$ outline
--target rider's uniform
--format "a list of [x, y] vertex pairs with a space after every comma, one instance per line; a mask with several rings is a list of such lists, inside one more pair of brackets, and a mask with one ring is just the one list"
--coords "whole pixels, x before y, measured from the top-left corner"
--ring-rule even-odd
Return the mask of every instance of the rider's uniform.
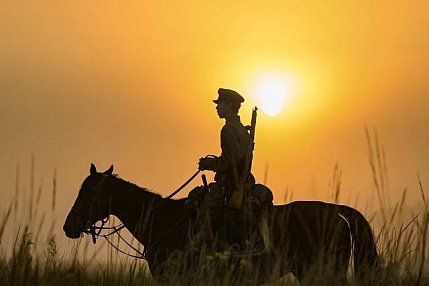
[[229, 118], [226, 118], [226, 122], [221, 131], [220, 138], [221, 148], [222, 152], [220, 156], [216, 158], [211, 158], [205, 159], [212, 161], [206, 169], [216, 172], [215, 180], [222, 189], [224, 189], [226, 198], [229, 198], [234, 191], [238, 189], [241, 182], [241, 177], [247, 174], [243, 174], [246, 154], [250, 141], [250, 136], [245, 126], [242, 124], [238, 115], [234, 115]]

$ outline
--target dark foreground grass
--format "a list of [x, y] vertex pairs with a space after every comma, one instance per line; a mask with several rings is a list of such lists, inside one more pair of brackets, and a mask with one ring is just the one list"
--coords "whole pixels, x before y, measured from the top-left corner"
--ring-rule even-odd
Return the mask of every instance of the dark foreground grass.
[[[111, 249], [106, 249], [109, 256], [106, 263], [97, 262], [93, 257], [81, 257], [87, 250], [93, 247], [88, 236], [76, 242], [72, 242], [73, 246], [64, 251], [60, 249], [55, 234], [49, 234], [45, 240], [41, 238], [33, 224], [22, 226], [16, 230], [15, 237], [11, 250], [5, 249], [2, 240], [5, 235], [4, 231], [13, 216], [13, 209], [9, 209], [0, 214], [0, 244], [0, 285], [161, 285], [152, 279], [143, 260], [125, 258], [120, 254]], [[378, 244], [383, 266], [383, 279], [380, 285], [429, 285], [427, 261], [428, 226], [429, 222], [429, 210], [422, 187], [422, 203], [425, 207], [419, 214], [402, 224], [395, 224], [396, 216], [402, 212], [403, 201], [398, 203], [394, 211], [377, 235]], [[177, 265], [172, 264], [171, 271], [165, 275], [162, 285], [236, 285], [236, 276], [232, 275], [235, 265], [228, 266], [228, 257], [220, 255], [214, 259], [207, 256], [203, 257], [201, 268], [193, 273], [183, 273], [179, 259]], [[315, 272], [308, 280], [300, 284], [291, 275], [287, 275], [281, 279], [274, 279], [266, 285], [344, 285], [344, 281], [335, 281], [335, 276], [326, 277], [323, 273]], [[254, 285], [254, 278], [250, 274], [240, 285]], [[352, 274], [348, 284], [355, 285]], [[87, 241], [86, 245], [81, 241]]]
[[[225, 262], [221, 272], [216, 265], [207, 260], [206, 267], [192, 273], [182, 273], [180, 263], [175, 267], [171, 267], [171, 273], [167, 273], [162, 283], [155, 282], [148, 273], [144, 261], [126, 259], [124, 263], [118, 258], [114, 263], [106, 264], [93, 263], [89, 260], [83, 260], [77, 254], [73, 257], [66, 259], [60, 255], [55, 236], [50, 237], [43, 254], [36, 256], [33, 247], [32, 236], [28, 228], [23, 228], [20, 232], [10, 256], [2, 255], [0, 259], [0, 285], [161, 285], [236, 285], [236, 277], [231, 274], [233, 269], [227, 267], [228, 257], [217, 257], [218, 261]], [[387, 229], [383, 230], [383, 236], [390, 240], [385, 243], [381, 243], [381, 254], [383, 262], [383, 280], [380, 285], [429, 285], [426, 265], [421, 247], [426, 243], [422, 226], [414, 221], [396, 231], [391, 232]], [[309, 280], [299, 284], [291, 275], [287, 275], [281, 279], [273, 279], [268, 285], [344, 285], [344, 282], [336, 281], [332, 276], [327, 280], [322, 273], [315, 273]], [[248, 278], [242, 285], [254, 285], [252, 277]], [[409, 249], [408, 242], [413, 243], [413, 249]], [[350, 278], [349, 285], [355, 285], [354, 281]]]
[[0, 285], [153, 285], [153, 279], [146, 273], [144, 264], [140, 261], [136, 260], [126, 264], [120, 262], [110, 265], [91, 264], [90, 261], [82, 261], [77, 255], [67, 259], [59, 256], [59, 252], [55, 236], [50, 237], [44, 255], [34, 256], [33, 243], [28, 228], [25, 228], [20, 234], [12, 251], [11, 256], [7, 257], [3, 254], [0, 258]]

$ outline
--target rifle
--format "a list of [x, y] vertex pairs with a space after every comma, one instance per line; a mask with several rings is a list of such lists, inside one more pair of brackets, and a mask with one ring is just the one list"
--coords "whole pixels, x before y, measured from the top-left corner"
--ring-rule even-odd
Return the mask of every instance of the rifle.
[[253, 152], [255, 144], [254, 140], [255, 136], [256, 123], [257, 113], [258, 108], [255, 106], [252, 111], [251, 125], [246, 127], [249, 131], [250, 138], [249, 142], [244, 161], [244, 165], [243, 172], [241, 178], [239, 178], [239, 182], [237, 188], [232, 195], [227, 205], [229, 207], [234, 208], [239, 210], [241, 208], [244, 192], [245, 189], [249, 187], [247, 185], [248, 181], [248, 177], [251, 171], [252, 164], [253, 158]]
[[251, 174], [250, 173], [252, 165], [253, 157], [253, 152], [255, 144], [255, 139], [256, 120], [258, 107], [257, 109], [256, 105], [252, 111], [251, 123], [250, 128], [250, 141], [246, 156], [246, 157], [248, 161], [248, 165], [247, 163], [248, 169], [246, 173], [246, 169], [243, 173], [245, 175]]

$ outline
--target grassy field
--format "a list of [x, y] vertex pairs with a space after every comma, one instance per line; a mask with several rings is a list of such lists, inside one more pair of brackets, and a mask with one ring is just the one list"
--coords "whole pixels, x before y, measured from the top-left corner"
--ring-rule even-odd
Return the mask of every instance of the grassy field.
[[[56, 223], [54, 214], [56, 210], [56, 175], [53, 179], [51, 192], [48, 196], [48, 201], [43, 201], [42, 188], [36, 190], [34, 186], [34, 161], [33, 161], [30, 188], [27, 195], [23, 195], [19, 186], [19, 178], [17, 174], [17, 184], [15, 196], [9, 204], [0, 205], [0, 257], [0, 285], [157, 285], [148, 272], [145, 261], [126, 257], [103, 244], [92, 245], [89, 238], [61, 243], [57, 235], [63, 235]], [[383, 161], [377, 146], [368, 135], [370, 160], [373, 176], [374, 184], [378, 193], [380, 209], [376, 216], [367, 216], [380, 226], [380, 230], [375, 233], [383, 267], [383, 285], [429, 285], [429, 203], [419, 177], [421, 200], [418, 209], [414, 209], [412, 214], [406, 214], [406, 191], [401, 200], [392, 207], [385, 205], [385, 177], [383, 173]], [[215, 268], [210, 272], [195, 273], [186, 279], [181, 279], [175, 269], [167, 275], [164, 285], [232, 285], [234, 278], [225, 273], [219, 276]], [[332, 187], [332, 201], [338, 201], [341, 191], [341, 172], [336, 167]], [[290, 275], [286, 275], [281, 279], [275, 280], [268, 285], [301, 285]], [[316, 276], [308, 285], [335, 285], [335, 281], [327, 281]], [[39, 211], [41, 204], [47, 209], [47, 214]], [[248, 278], [248, 285], [252, 285], [252, 279]], [[353, 279], [349, 284], [354, 285]]]
[[[7, 209], [0, 214], [0, 285], [157, 285], [148, 273], [145, 262], [141, 260], [128, 258], [118, 253], [110, 247], [103, 246], [96, 248], [98, 253], [88, 254], [95, 251], [88, 237], [82, 240], [70, 242], [62, 251], [58, 244], [58, 238], [54, 235], [53, 224], [48, 223], [45, 215], [38, 214], [35, 207], [12, 201]], [[403, 211], [404, 201], [398, 202], [389, 214], [385, 210], [383, 226], [376, 235], [383, 264], [384, 285], [429, 285], [428, 270], [428, 234], [429, 212], [428, 205], [422, 188], [422, 209], [418, 215], [402, 223], [398, 223], [400, 215]], [[202, 278], [207, 279], [207, 273], [196, 273], [191, 279], [181, 280], [173, 270], [164, 284], [171, 285], [186, 285], [193, 284], [197, 285]], [[290, 274], [281, 279], [269, 285], [299, 285]], [[233, 277], [229, 277], [226, 273], [220, 281], [213, 278], [212, 285], [231, 285]], [[12, 248], [5, 249], [7, 244], [3, 241], [7, 236], [13, 236]], [[106, 258], [103, 263], [99, 262], [94, 263], [96, 255], [100, 256], [100, 251]], [[21, 208], [34, 212], [26, 218], [22, 216], [24, 212]], [[37, 204], [37, 194], [33, 200]], [[17, 227], [10, 227], [16, 222]], [[320, 285], [327, 283], [321, 281]]]

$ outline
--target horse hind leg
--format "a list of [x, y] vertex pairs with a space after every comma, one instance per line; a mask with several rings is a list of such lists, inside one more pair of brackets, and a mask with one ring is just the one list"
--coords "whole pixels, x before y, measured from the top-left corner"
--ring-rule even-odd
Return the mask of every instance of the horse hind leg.
[[351, 240], [349, 227], [347, 221], [342, 218], [344, 222], [339, 224], [339, 227], [336, 232], [334, 241], [331, 245], [330, 255], [329, 256], [331, 260], [328, 264], [329, 269], [334, 270], [334, 275], [335, 281], [338, 281], [339, 285], [347, 285], [347, 272], [348, 272], [352, 249], [352, 240]]
[[326, 254], [327, 259], [326, 263], [327, 271], [338, 284], [339, 285], [347, 285], [347, 272], [348, 272], [352, 249], [352, 243], [349, 226], [347, 220], [340, 215], [341, 220], [338, 223], [331, 241], [327, 255]]
[[298, 279], [306, 285], [313, 285], [315, 284], [320, 285], [324, 284], [329, 285], [349, 285], [347, 276], [352, 247], [349, 232], [344, 230], [337, 232], [329, 246], [323, 250], [321, 249], [318, 255], [313, 256], [306, 269], [302, 269], [298, 268], [297, 274]]
[[347, 274], [349, 266], [349, 263], [351, 251], [351, 247], [346, 246], [342, 249], [338, 250], [336, 254], [335, 255], [334, 265], [332, 265], [332, 269], [334, 270], [334, 275], [335, 281], [338, 281], [338, 285], [347, 285], [348, 283]]

